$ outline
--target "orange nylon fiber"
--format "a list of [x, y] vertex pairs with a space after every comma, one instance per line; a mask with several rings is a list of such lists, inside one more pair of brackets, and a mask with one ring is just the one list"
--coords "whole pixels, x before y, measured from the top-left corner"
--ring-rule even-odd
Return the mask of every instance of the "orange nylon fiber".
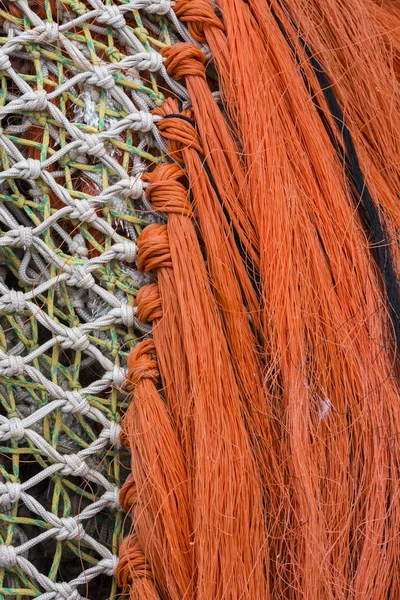
[[[399, 391], [392, 372], [393, 356], [388, 344], [391, 337], [382, 289], [350, 192], [350, 186], [341, 163], [313, 104], [298, 64], [267, 3], [259, 1], [221, 0], [220, 4], [226, 35], [220, 38], [226, 48], [214, 54], [222, 84], [224, 101], [248, 164], [248, 179], [260, 240], [260, 271], [263, 299], [265, 358], [275, 383], [273, 388], [282, 407], [282, 446], [278, 452], [285, 464], [286, 492], [291, 496], [288, 503], [282, 489], [282, 511], [283, 533], [270, 548], [272, 597], [285, 599], [358, 597], [395, 598], [399, 574], [393, 567], [398, 556], [399, 490], [398, 471], [398, 448], [389, 450], [376, 431], [398, 428], [400, 414], [397, 410]], [[340, 6], [343, 17], [351, 22], [350, 10], [333, 0], [330, 5]], [[303, 3], [303, 12], [311, 17], [310, 3]], [[379, 543], [382, 539], [389, 540], [384, 553]], [[370, 79], [365, 61], [365, 86]], [[387, 228], [394, 235], [393, 222]], [[209, 30], [202, 20], [206, 37]], [[359, 106], [354, 98], [353, 111]]]
[[[167, 118], [159, 123], [160, 132], [173, 142], [169, 150], [176, 156], [183, 158], [192, 187], [194, 205], [207, 252], [208, 266], [219, 307], [232, 362], [241, 399], [241, 408], [254, 450], [256, 459], [261, 466], [261, 474], [265, 495], [266, 518], [271, 519], [271, 535], [277, 535], [276, 529], [280, 529], [280, 520], [285, 489], [283, 482], [284, 468], [279, 466], [280, 459], [277, 455], [279, 446], [279, 435], [277, 425], [280, 416], [273, 397], [264, 384], [263, 367], [258, 354], [258, 344], [251, 328], [246, 310], [243, 304], [240, 282], [244, 281], [250, 293], [254, 293], [245, 272], [222, 211], [204, 171], [197, 153], [193, 151], [193, 147], [185, 147], [183, 138], [179, 149], [179, 135], [181, 124], [185, 125], [185, 141], [187, 137], [187, 124], [179, 118]], [[175, 102], [168, 100], [159, 113], [176, 114]], [[237, 273], [241, 278], [238, 283], [235, 277], [234, 268], [238, 265]], [[230, 237], [231, 245], [223, 243], [225, 235]], [[253, 323], [258, 324], [258, 315], [254, 313]], [[155, 195], [156, 207], [162, 209]], [[192, 135], [195, 140], [196, 133], [193, 128]], [[213, 219], [208, 218], [210, 214], [214, 215]], [[147, 178], [152, 180], [153, 173]], [[179, 174], [175, 166], [175, 175]], [[267, 371], [264, 378], [268, 378]]]
[[156, 589], [151, 571], [146, 561], [140, 546], [136, 535], [129, 535], [121, 542], [120, 549], [120, 556], [116, 574], [117, 583], [119, 587], [130, 592], [130, 596], [131, 600], [160, 600], [160, 597]]
[[[122, 494], [124, 507], [131, 510], [137, 539], [135, 547], [140, 547], [155, 579], [162, 598], [178, 599], [191, 598], [191, 550], [189, 537], [191, 532], [186, 472], [182, 450], [171, 424], [170, 416], [156, 386], [158, 375], [157, 365], [153, 357], [155, 350], [153, 340], [145, 340], [139, 344], [130, 355], [128, 362], [128, 380], [133, 389], [133, 397], [122, 424], [122, 441], [130, 449], [132, 458], [131, 463], [132, 477], [125, 486]], [[131, 583], [125, 568], [121, 568], [125, 591], [129, 586], [133, 591], [131, 597], [148, 598], [136, 589], [137, 575]], [[133, 551], [127, 544], [120, 549], [120, 557], [125, 561], [130, 561], [126, 555]]]
[[[340, 100], [349, 127], [352, 133], [367, 182], [376, 201], [387, 216], [387, 222], [391, 235], [396, 238], [400, 219], [400, 206], [398, 200], [400, 177], [399, 165], [400, 143], [398, 133], [400, 125], [400, 114], [398, 109], [393, 110], [400, 102], [400, 5], [395, 2], [380, 2], [352, 0], [348, 2], [315, 0], [312, 11], [306, 10], [304, 1], [292, 1], [282, 3], [286, 10], [278, 12], [281, 18], [291, 15], [305, 40], [311, 44], [314, 53], [330, 78], [335, 93]], [[399, 244], [393, 244], [391, 249], [396, 255], [397, 264], [400, 269]], [[279, 3], [273, 2], [277, 11]]]
[[[131, 508], [135, 533], [122, 545], [119, 580], [132, 599], [255, 600], [398, 600], [400, 585], [400, 476], [398, 355], [394, 343], [384, 270], [374, 258], [375, 246], [390, 246], [398, 273], [400, 269], [399, 219], [400, 155], [400, 12], [394, 0], [218, 0], [218, 17], [210, 0], [177, 0], [174, 9], [196, 41], [209, 43], [218, 74], [224, 113], [209, 89], [205, 56], [194, 44], [177, 44], [162, 50], [170, 77], [185, 80], [193, 110], [181, 110], [172, 98], [153, 112], [164, 117], [157, 125], [176, 164], [162, 164], [144, 176], [153, 208], [167, 215], [167, 225], [148, 225], [138, 242], [140, 270], [152, 271], [158, 283], [143, 288], [137, 297], [138, 318], [153, 322], [154, 349], [144, 346], [144, 364], [136, 368], [134, 396], [122, 431], [132, 450], [132, 474], [121, 493], [121, 505]], [[377, 241], [363, 215], [364, 196], [358, 192], [348, 161], [344, 127], [330, 105], [326, 91], [332, 92], [343, 112], [377, 216], [384, 223], [388, 237]], [[303, 44], [305, 40], [332, 84], [327, 91]], [[152, 374], [155, 352], [161, 377], [158, 382]]]
[[228, 212], [236, 231], [242, 247], [257, 269], [259, 259], [257, 250], [259, 245], [258, 235], [254, 226], [254, 216], [249, 198], [243, 167], [238, 150], [234, 142], [226, 122], [206, 82], [205, 67], [205, 55], [201, 50], [192, 44], [186, 43], [180, 43], [162, 49], [161, 53], [165, 59], [165, 65], [169, 74], [176, 79], [185, 78], [186, 85], [189, 93], [206, 161], [212, 174], [222, 202]]
[[[148, 176], [151, 181], [149, 195], [159, 210], [168, 213], [168, 233], [163, 225], [149, 225], [138, 240], [140, 269], [156, 268], [161, 298], [167, 295], [163, 271], [172, 269], [180, 313], [180, 330], [187, 363], [190, 393], [180, 399], [182, 406], [182, 416], [186, 421], [182, 428], [190, 432], [192, 441], [191, 476], [190, 480], [193, 517], [193, 549], [195, 557], [196, 597], [215, 598], [252, 598], [261, 590], [265, 590], [264, 563], [265, 546], [261, 488], [241, 413], [239, 392], [231, 366], [218, 312], [211, 290], [194, 227], [190, 217], [191, 211], [185, 191], [177, 190], [175, 176], [182, 177], [180, 168], [175, 165], [164, 165]], [[157, 348], [157, 353], [173, 357], [173, 348], [169, 344]], [[170, 317], [164, 312], [158, 328]], [[145, 554], [147, 560], [155, 572], [150, 558]], [[136, 482], [139, 497], [141, 486]], [[169, 390], [168, 381], [162, 384]]]

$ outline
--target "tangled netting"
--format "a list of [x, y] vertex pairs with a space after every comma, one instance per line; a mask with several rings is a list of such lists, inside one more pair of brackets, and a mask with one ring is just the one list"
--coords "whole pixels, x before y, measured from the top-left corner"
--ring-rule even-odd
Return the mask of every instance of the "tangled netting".
[[0, 443], [0, 596], [7, 598], [114, 598], [118, 594], [114, 574], [126, 516], [121, 511], [117, 495], [127, 472], [119, 439], [119, 422], [128, 402], [124, 386], [127, 356], [138, 339], [149, 332], [135, 317], [134, 297], [147, 276], [135, 271], [136, 241], [143, 225], [163, 217], [150, 212], [140, 175], [149, 165], [163, 161], [164, 143], [154, 125], [159, 118], [150, 112], [163, 103], [165, 89], [186, 101], [186, 90], [168, 77], [159, 49], [174, 42], [191, 38], [175, 17], [169, 0], [136, 0], [132, 2], [53, 0], [38, 2], [0, 2], [0, 122], [0, 203]]

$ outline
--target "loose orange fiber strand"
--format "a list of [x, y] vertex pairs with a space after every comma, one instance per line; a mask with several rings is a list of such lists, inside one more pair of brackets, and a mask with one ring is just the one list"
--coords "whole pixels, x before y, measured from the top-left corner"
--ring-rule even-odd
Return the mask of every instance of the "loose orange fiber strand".
[[[241, 412], [239, 390], [233, 373], [216, 303], [213, 297], [191, 216], [191, 209], [184, 189], [173, 188], [180, 168], [173, 165], [157, 167], [154, 176], [150, 196], [157, 207], [169, 215], [168, 226], [151, 225], [146, 228], [138, 242], [140, 268], [156, 271], [161, 299], [176, 294], [179, 310], [179, 325], [188, 368], [189, 394], [181, 398], [181, 417], [187, 422], [182, 425], [192, 443], [189, 467], [189, 478], [193, 531], [187, 540], [192, 546], [194, 554], [193, 577], [193, 592], [180, 597], [232, 598], [239, 597], [252, 598], [261, 590], [265, 594], [266, 586], [264, 574], [265, 536], [262, 503], [262, 491]], [[157, 354], [174, 360], [174, 349], [169, 342], [165, 347], [157, 346]], [[160, 330], [173, 315], [162, 306], [163, 317], [154, 327]], [[130, 444], [147, 444], [150, 432], [142, 440], [132, 436]], [[154, 198], [156, 183], [162, 184], [164, 200], [159, 196]], [[145, 557], [154, 573], [152, 556], [145, 551]], [[168, 556], [165, 556], [164, 569], [170, 570]], [[141, 492], [140, 482], [135, 481], [138, 497]], [[175, 597], [169, 589], [165, 597]], [[165, 277], [164, 270], [171, 270], [171, 275]], [[165, 387], [167, 397], [171, 387]], [[171, 469], [175, 472], [175, 465], [171, 462]], [[167, 445], [164, 451], [169, 454]]]
[[[390, 337], [380, 274], [373, 263], [369, 246], [351, 196], [352, 187], [310, 96], [294, 54], [267, 4], [254, 2], [253, 13], [245, 3], [220, 0], [231, 61], [228, 72], [219, 71], [224, 84], [225, 100], [248, 159], [249, 182], [258, 217], [261, 253], [260, 270], [266, 306], [265, 313], [266, 359], [273, 360], [281, 384], [288, 446], [286, 451], [293, 498], [288, 514], [293, 532], [291, 539], [283, 537], [277, 544], [274, 597], [337, 597], [339, 591], [353, 594], [376, 591], [383, 599], [393, 585], [393, 562], [397, 536], [390, 523], [398, 521], [398, 506], [386, 504], [398, 487], [389, 475], [397, 463], [396, 453], [390, 453], [376, 440], [376, 427], [390, 427], [392, 418], [397, 422], [398, 389], [392, 377], [393, 355], [388, 348]], [[392, 532], [391, 557], [389, 562], [376, 544], [389, 528]], [[368, 450], [364, 440], [367, 431], [370, 437], [367, 464], [354, 453]], [[368, 502], [353, 499], [355, 494], [365, 494], [367, 489], [370, 495]], [[363, 564], [373, 565], [373, 574], [366, 578]], [[356, 464], [358, 470], [350, 481], [349, 474]]]
[[222, 203], [229, 215], [232, 225], [235, 229], [241, 248], [246, 254], [254, 269], [258, 268], [258, 251], [259, 244], [257, 231], [254, 225], [255, 216], [252, 211], [248, 190], [238, 149], [234, 142], [226, 122], [208, 86], [206, 79], [205, 62], [206, 58], [203, 52], [193, 44], [182, 43], [163, 48], [161, 52], [165, 59], [165, 65], [169, 74], [177, 80], [184, 79], [189, 93], [205, 156], [204, 158], [211, 172]]
[[[191, 581], [190, 558], [191, 551], [189, 536], [191, 531], [187, 482], [183, 453], [164, 402], [156, 387], [158, 375], [157, 363], [154, 359], [155, 349], [153, 340], [145, 340], [138, 345], [129, 357], [128, 368], [128, 380], [133, 389], [133, 400], [123, 421], [122, 434], [122, 441], [131, 451], [132, 459], [131, 464], [132, 476], [123, 489], [121, 495], [121, 503], [125, 509], [132, 512], [137, 541], [133, 548], [126, 547], [126, 552], [137, 553], [137, 547], [141, 548], [163, 598], [167, 592], [169, 597], [174, 599], [192, 597], [190, 590]], [[124, 582], [124, 588], [130, 587], [130, 576], [123, 567], [120, 574]], [[146, 595], [141, 595], [136, 591], [138, 598], [145, 600]]]
[[[237, 384], [240, 390], [241, 408], [250, 437], [256, 458], [262, 466], [261, 473], [264, 487], [266, 512], [276, 520], [276, 514], [280, 512], [282, 499], [272, 503], [271, 495], [282, 489], [282, 470], [277, 467], [276, 448], [279, 436], [275, 423], [279, 416], [269, 390], [264, 390], [263, 380], [266, 376], [263, 372], [263, 365], [259, 357], [260, 350], [257, 338], [254, 332], [260, 332], [260, 320], [253, 287], [234, 242], [234, 237], [211, 182], [202, 164], [202, 149], [195, 129], [191, 123], [179, 118], [176, 102], [169, 100], [157, 112], [165, 117], [159, 124], [159, 130], [169, 141], [169, 148], [171, 155], [182, 159], [189, 179], [192, 183], [193, 205], [204, 242], [211, 281], [218, 304]], [[150, 184], [149, 191], [154, 205], [160, 208], [158, 197]], [[189, 118], [190, 111], [183, 111], [182, 116]], [[179, 175], [179, 171], [175, 171], [175, 177]], [[150, 181], [155, 176], [150, 173]]]
[[[118, 580], [133, 598], [213, 600], [342, 600], [398, 600], [400, 585], [400, 452], [399, 353], [400, 343], [399, 253], [400, 119], [400, 14], [395, 0], [217, 0], [179, 0], [174, 8], [197, 42], [209, 43], [219, 80], [224, 111], [215, 103], [208, 82], [204, 55], [194, 44], [181, 44], [162, 50], [170, 76], [185, 79], [192, 107], [183, 109], [171, 97], [155, 112], [163, 117], [157, 127], [168, 142], [168, 162], [145, 175], [153, 208], [166, 214], [167, 225], [149, 225], [138, 241], [140, 268], [154, 273], [157, 283], [142, 289], [138, 298], [138, 317], [153, 322], [153, 341], [138, 347], [130, 361], [130, 378], [136, 381], [124, 426], [124, 439], [132, 453], [132, 473], [121, 495], [132, 511], [134, 532], [122, 545]], [[137, 376], [137, 357], [143, 356], [147, 367]], [[155, 376], [155, 355], [161, 376]]]

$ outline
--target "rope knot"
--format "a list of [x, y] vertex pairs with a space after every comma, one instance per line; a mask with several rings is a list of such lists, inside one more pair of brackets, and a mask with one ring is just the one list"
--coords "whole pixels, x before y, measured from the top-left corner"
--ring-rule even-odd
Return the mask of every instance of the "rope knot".
[[7, 357], [0, 360], [0, 373], [3, 377], [7, 377], [22, 376], [24, 372], [25, 368], [25, 363], [23, 357], [19, 356], [9, 355]]
[[21, 492], [21, 484], [17, 482], [6, 481], [6, 482], [0, 484], [0, 505], [7, 505], [12, 504], [20, 500]]
[[187, 43], [178, 43], [160, 50], [161, 54], [165, 59], [165, 64], [168, 74], [177, 80], [181, 79], [187, 76], [197, 76], [206, 79], [205, 66], [206, 56], [198, 47], [193, 44]]
[[91, 472], [91, 470], [84, 460], [83, 460], [76, 454], [63, 455], [64, 466], [61, 470], [61, 473], [64, 475], [84, 478], [88, 478]]
[[83, 600], [82, 596], [78, 592], [77, 590], [73, 588], [66, 582], [60, 582], [52, 584], [56, 591], [56, 595], [53, 600]]
[[130, 535], [125, 538], [120, 545], [119, 554], [119, 561], [116, 573], [117, 585], [125, 591], [129, 590], [132, 586], [134, 578], [142, 578], [151, 580], [153, 579], [151, 570], [140, 547], [139, 542], [136, 535]]
[[168, 141], [168, 150], [171, 155], [179, 161], [183, 163], [183, 153], [189, 149], [192, 148], [201, 155], [204, 155], [194, 123], [191, 119], [191, 110], [179, 111], [177, 102], [172, 99], [167, 99], [161, 108], [153, 110], [154, 114], [164, 117], [157, 125], [160, 132]]
[[171, 8], [171, 4], [170, 0], [147, 0], [144, 7], [143, 7], [146, 12], [150, 14], [165, 15], [169, 12]]
[[120, 307], [120, 311], [121, 319], [122, 323], [127, 327], [133, 327], [134, 323], [135, 323], [136, 309], [134, 306], [132, 306], [125, 302], [123, 302]]
[[37, 43], [44, 43], [57, 41], [60, 37], [60, 33], [58, 24], [54, 22], [43, 22], [43, 24], [31, 30], [30, 33], [34, 35]]
[[155, 360], [151, 358], [155, 353], [155, 349], [153, 340], [149, 339], [138, 344], [130, 354], [128, 358], [128, 379], [133, 388], [143, 379], [150, 379], [155, 383], [157, 382], [158, 374], [157, 364]]
[[[121, 427], [118, 423], [114, 421], [110, 421], [109, 426], [104, 428], [101, 432], [99, 437], [110, 441], [111, 445], [117, 448], [121, 448], [120, 437], [121, 431]], [[124, 381], [125, 383], [125, 378]]]
[[47, 94], [45, 90], [41, 90], [35, 91], [34, 90], [25, 93], [17, 100], [24, 103], [24, 111], [42, 111], [46, 109], [48, 102], [47, 98]]
[[11, 68], [11, 64], [9, 56], [2, 50], [0, 50], [0, 70], [4, 70], [6, 71]]
[[69, 217], [72, 219], [76, 219], [82, 222], [94, 222], [97, 218], [96, 212], [94, 208], [88, 200], [85, 199], [75, 200], [74, 208], [72, 212], [70, 213]]
[[111, 491], [109, 490], [104, 493], [102, 497], [111, 509], [121, 510], [121, 507], [119, 499], [119, 495], [120, 491], [118, 487], [114, 486], [112, 490]]
[[138, 253], [138, 269], [142, 271], [150, 271], [162, 268], [171, 268], [172, 266], [167, 227], [166, 225], [157, 224], [153, 224], [146, 227], [137, 241]]
[[141, 110], [130, 114], [123, 120], [129, 123], [129, 129], [132, 129], [133, 131], [146, 133], [151, 131], [154, 125], [154, 121], [158, 118], [148, 112]]
[[119, 7], [115, 5], [109, 6], [101, 6], [101, 13], [95, 18], [100, 24], [105, 25], [119, 29], [124, 27], [126, 24], [125, 18], [120, 11]]
[[66, 282], [69, 286], [73, 286], [84, 289], [91, 289], [95, 284], [94, 277], [81, 266], [75, 266], [71, 268], [72, 272], [66, 280]]
[[0, 440], [7, 440], [11, 438], [18, 441], [25, 437], [25, 430], [23, 422], [19, 417], [13, 417], [0, 424]]
[[177, 164], [164, 164], [155, 168], [153, 172], [147, 173], [143, 176], [143, 180], [150, 183], [146, 190], [146, 195], [152, 203], [154, 209], [169, 214], [173, 213], [183, 215], [188, 217], [192, 216], [192, 212], [188, 197], [188, 193], [183, 184], [178, 180], [186, 177], [183, 171]]
[[145, 71], [156, 72], [160, 70], [163, 65], [163, 57], [159, 53], [154, 50], [148, 50], [150, 51], [139, 52], [136, 54], [125, 58], [120, 61], [119, 65], [123, 68], [133, 68], [138, 71]]
[[41, 164], [40, 160], [33, 159], [29, 157], [28, 159], [19, 161], [14, 164], [12, 168], [18, 171], [16, 177], [23, 179], [38, 179], [41, 174]]
[[65, 518], [60, 518], [60, 526], [58, 531], [55, 536], [57, 540], [61, 541], [82, 538], [84, 531], [82, 525], [76, 521], [74, 517], [69, 517]]
[[93, 71], [89, 72], [89, 76], [85, 83], [88, 85], [92, 85], [103, 88], [109, 90], [115, 86], [114, 76], [109, 72], [108, 68], [104, 66], [93, 66]]
[[0, 298], [0, 312], [8, 314], [17, 313], [22, 313], [25, 309], [26, 303], [23, 291], [11, 290]]
[[182, 22], [187, 22], [189, 31], [194, 39], [201, 42], [206, 42], [206, 39], [204, 29], [208, 27], [212, 28], [216, 28], [222, 31], [224, 30], [223, 24], [214, 12], [212, 3], [207, 0], [196, 0], [195, 3], [190, 0], [177, 0], [174, 6], [174, 12]]
[[102, 567], [103, 571], [106, 575], [110, 577], [114, 575], [116, 571], [119, 561], [117, 556], [113, 555], [112, 557], [108, 558], [104, 558], [97, 563], [97, 567]]
[[66, 398], [66, 402], [62, 408], [62, 412], [70, 412], [74, 414], [78, 413], [83, 415], [87, 415], [91, 412], [91, 407], [87, 399], [81, 395], [79, 391], [74, 390], [72, 391], [66, 391], [65, 394]]
[[14, 239], [13, 245], [17, 247], [22, 247], [25, 249], [29, 248], [33, 245], [33, 241], [34, 237], [33, 234], [33, 230], [31, 227], [27, 227], [20, 225], [17, 229], [9, 232], [9, 235], [13, 235]]
[[89, 156], [93, 156], [97, 158], [101, 158], [106, 154], [106, 150], [103, 141], [99, 138], [97, 134], [86, 134], [84, 140], [81, 145], [79, 149], [82, 153], [86, 154]]
[[115, 185], [118, 191], [120, 190], [122, 194], [133, 199], [138, 199], [142, 198], [144, 189], [143, 183], [142, 179], [138, 176], [121, 179]]
[[63, 334], [57, 336], [58, 341], [64, 349], [71, 349], [77, 351], [82, 351], [86, 350], [90, 345], [89, 339], [87, 334], [78, 327], [74, 327], [70, 328], [65, 328]]
[[126, 241], [121, 242], [123, 243], [118, 243], [112, 246], [111, 250], [113, 250], [115, 254], [115, 260], [123, 261], [125, 262], [132, 263], [136, 259], [138, 250], [136, 244], [132, 242]]
[[141, 322], [153, 321], [161, 318], [163, 314], [159, 289], [157, 284], [149, 284], [140, 288], [136, 298], [137, 312], [137, 316]]
[[104, 373], [103, 378], [109, 380], [115, 387], [122, 388], [125, 383], [126, 379], [126, 369], [115, 364], [112, 371], [108, 371]]
[[16, 566], [18, 557], [15, 547], [11, 546], [7, 546], [4, 544], [0, 544], [0, 567], [2, 568], [11, 569]]

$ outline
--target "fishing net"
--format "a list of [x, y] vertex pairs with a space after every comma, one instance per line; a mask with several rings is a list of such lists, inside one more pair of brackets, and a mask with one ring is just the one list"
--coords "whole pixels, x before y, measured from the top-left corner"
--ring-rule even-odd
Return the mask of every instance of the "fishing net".
[[145, 225], [163, 217], [152, 212], [144, 194], [143, 171], [164, 159], [165, 146], [155, 126], [159, 118], [150, 112], [163, 103], [166, 91], [186, 101], [185, 89], [167, 76], [159, 49], [176, 41], [191, 39], [172, 11], [170, 0], [136, 0], [132, 2], [49, 0], [38, 2], [1, 2], [0, 7], [0, 152], [1, 162], [0, 185], [0, 442], [0, 596], [6, 598], [115, 598], [118, 592], [114, 578], [119, 544], [130, 523], [119, 506], [118, 492], [128, 472], [129, 458], [119, 442], [119, 423], [128, 403], [125, 384], [127, 354], [150, 329], [136, 319], [134, 303], [137, 290], [149, 277], [136, 271], [136, 239]]

